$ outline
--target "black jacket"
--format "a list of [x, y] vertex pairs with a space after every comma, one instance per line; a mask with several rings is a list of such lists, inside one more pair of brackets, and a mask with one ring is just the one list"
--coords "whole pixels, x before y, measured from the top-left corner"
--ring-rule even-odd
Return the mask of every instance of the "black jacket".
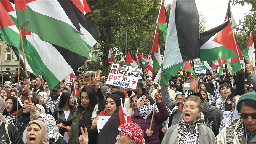
[[[2, 122], [1, 126], [0, 124], [0, 139], [1, 143], [5, 143], [4, 142], [8, 143], [19, 144], [23, 144], [23, 142], [16, 128], [12, 124], [8, 124], [7, 128], [8, 130], [8, 134], [7, 136], [7, 132], [5, 128], [5, 123]], [[9, 134], [9, 138], [8, 136]], [[10, 142], [9, 140], [10, 138]]]
[[30, 113], [26, 114], [21, 111], [19, 112], [18, 113], [18, 117], [16, 121], [16, 125], [18, 130], [19, 136], [22, 136], [24, 131], [28, 125], [30, 121]]
[[[64, 110], [61, 108], [57, 108], [54, 113], [53, 115], [55, 119], [58, 124], [61, 123], [63, 123], [63, 125], [68, 126], [70, 126], [71, 127], [73, 119], [73, 114], [75, 110], [74, 109], [70, 109], [70, 113], [67, 120], [65, 118]], [[64, 127], [63, 129], [59, 129], [60, 134], [64, 136], [65, 131]]]

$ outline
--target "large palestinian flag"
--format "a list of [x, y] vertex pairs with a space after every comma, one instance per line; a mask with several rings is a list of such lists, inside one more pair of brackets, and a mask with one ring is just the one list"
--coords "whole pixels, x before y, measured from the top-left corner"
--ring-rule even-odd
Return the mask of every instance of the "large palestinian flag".
[[237, 48], [233, 34], [230, 22], [228, 21], [226, 21], [226, 22], [219, 26], [203, 33], [201, 35], [201, 44], [200, 57], [201, 61], [206, 61], [223, 60], [228, 59], [234, 57], [238, 57], [237, 50]]
[[161, 84], [167, 84], [171, 77], [176, 75], [177, 71], [182, 67], [183, 61], [190, 60], [194, 59], [199, 57], [199, 23], [198, 12], [196, 7], [195, 0], [174, 0], [171, 7], [166, 40], [162, 71]]
[[[38, 25], [36, 31], [31, 22], [25, 23], [26, 27], [33, 27], [32, 29], [36, 32], [38, 32], [38, 34], [29, 31], [25, 31], [22, 33], [26, 59], [31, 67], [35, 75], [38, 75], [40, 70], [44, 76], [50, 88], [52, 88], [63, 79], [83, 64], [87, 57], [80, 55], [80, 53], [84, 55], [83, 52], [88, 52], [87, 56], [90, 52], [88, 48], [80, 49], [84, 50], [79, 53], [74, 52], [73, 47], [68, 47], [64, 48], [55, 44], [44, 41], [41, 37], [42, 37], [47, 39], [47, 35], [45, 35], [42, 29]], [[49, 15], [54, 13], [50, 13], [52, 4], [57, 4], [56, 7], [66, 11], [61, 14], [59, 13], [54, 14], [54, 17], [58, 17], [60, 19], [64, 17], [68, 20], [71, 25], [73, 20], [69, 19], [71, 16], [72, 11], [74, 16], [76, 16], [78, 20], [77, 25], [85, 25], [81, 23], [83, 23], [83, 19], [73, 8], [73, 4], [70, 1], [64, 0], [61, 2], [69, 2], [71, 3], [67, 3], [65, 8], [61, 7], [59, 3], [55, 0], [48, 3], [50, 1], [37, 1], [33, 0], [25, 5], [23, 0], [17, 1], [16, 9], [19, 9], [18, 15], [27, 17], [21, 17], [21, 19], [32, 19], [36, 22], [40, 22], [39, 18], [41, 18], [38, 12], [34, 13], [28, 5], [32, 5], [31, 7], [35, 8], [42, 3], [42, 6], [48, 5], [45, 7], [49, 8], [47, 12], [39, 9], [34, 11], [46, 12]], [[92, 35], [87, 35], [84, 31], [82, 26], [78, 27], [72, 27], [74, 31], [73, 34], [80, 38], [79, 42], [85, 46], [86, 46], [86, 39], [81, 35], [86, 35], [90, 39]], [[17, 17], [14, 9], [8, 12], [17, 27]], [[63, 39], [61, 35], [68, 31], [63, 30], [63, 33], [59, 35], [56, 39], [59, 40], [65, 40], [65, 38]], [[57, 24], [55, 18], [55, 21], [51, 21], [49, 27]], [[10, 2], [7, 0], [0, 0], [5, 3]], [[72, 42], [65, 43], [68, 45], [68, 43], [72, 45], [75, 44]], [[92, 28], [87, 30], [87, 31], [91, 33]], [[27, 7], [28, 11], [21, 10], [26, 9]], [[16, 30], [16, 31], [19, 36], [19, 31]], [[66, 38], [70, 34], [66, 34]], [[22, 49], [18, 45], [17, 48]], [[80, 32], [76, 31], [79, 28]], [[70, 5], [70, 8], [66, 7]], [[46, 18], [45, 15], [42, 17]], [[81, 13], [78, 9], [77, 11]], [[91, 26], [90, 24], [86, 26]], [[63, 24], [62, 26], [67, 24]], [[70, 40], [72, 41], [72, 37]], [[70, 11], [69, 13], [68, 8]], [[91, 45], [92, 43], [88, 44]], [[11, 8], [5, 8], [10, 9]]]

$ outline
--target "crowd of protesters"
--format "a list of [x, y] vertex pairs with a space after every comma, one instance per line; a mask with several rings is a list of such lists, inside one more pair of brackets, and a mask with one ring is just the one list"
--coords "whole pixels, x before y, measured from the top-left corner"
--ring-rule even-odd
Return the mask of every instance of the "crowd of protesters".
[[[243, 144], [256, 143], [256, 77], [253, 66], [250, 62], [246, 67], [246, 69], [242, 68], [233, 75], [226, 68], [220, 76], [216, 71], [198, 74], [196, 74], [197, 78], [190, 73], [180, 70], [175, 77], [171, 78], [167, 86], [154, 82], [150, 76], [142, 76], [138, 81], [135, 89], [130, 89], [106, 84], [106, 80], [103, 77], [94, 79], [92, 85], [85, 85], [82, 80], [81, 72], [77, 72], [75, 77], [69, 81], [63, 80], [51, 90], [45, 81], [43, 76], [36, 77], [31, 74], [29, 78], [22, 78], [14, 86], [6, 79], [4, 84], [0, 88], [0, 143], [29, 144], [116, 144], [120, 143], [125, 144], [195, 144], [199, 143], [204, 144], [224, 144], [228, 143], [237, 144]], [[189, 89], [185, 88], [188, 81], [193, 81], [196, 80], [196, 87]], [[101, 118], [108, 117], [103, 126], [99, 122]], [[121, 123], [121, 116], [126, 116], [126, 123]], [[77, 91], [76, 96], [74, 91]]]

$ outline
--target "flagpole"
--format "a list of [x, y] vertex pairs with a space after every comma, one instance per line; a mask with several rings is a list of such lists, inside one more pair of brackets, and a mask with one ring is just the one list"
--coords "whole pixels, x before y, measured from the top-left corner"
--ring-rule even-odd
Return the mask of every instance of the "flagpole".
[[[19, 50], [19, 57], [18, 70], [18, 79], [17, 88], [21, 89], [20, 88], [19, 82], [20, 74], [20, 48]], [[19, 104], [18, 99], [18, 93], [17, 95], [17, 108], [16, 119], [18, 116], [18, 102]]]
[[[152, 116], [149, 130], [151, 131], [153, 120], [155, 111], [156, 103], [156, 98], [155, 101], [153, 109], [153, 113]], [[161, 70], [159, 79], [159, 83], [158, 87], [157, 92], [158, 93], [161, 86], [161, 82], [160, 84], [161, 80], [162, 70]]]
[[[20, 37], [21, 45], [23, 54], [23, 58], [25, 70], [26, 77], [28, 78], [28, 75], [26, 66], [25, 55], [24, 51], [23, 42], [21, 31], [21, 29], [19, 26]], [[27, 80], [27, 88], [29, 100], [29, 103], [32, 103], [31, 99], [30, 94], [29, 82]], [[31, 114], [31, 120], [33, 120], [33, 114]]]
[[2, 60], [1, 63], [1, 70], [2, 82], [2, 90], [4, 87], [3, 81], [3, 77], [2, 64]]

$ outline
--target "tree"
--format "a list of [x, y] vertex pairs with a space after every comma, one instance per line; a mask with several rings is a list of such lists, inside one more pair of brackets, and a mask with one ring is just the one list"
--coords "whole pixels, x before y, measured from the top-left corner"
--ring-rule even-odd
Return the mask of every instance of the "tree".
[[156, 20], [158, 15], [160, 4], [160, 0], [135, 0], [131, 1], [119, 0], [121, 1], [113, 0], [87, 0], [88, 3], [92, 11], [93, 12], [86, 14], [98, 27], [101, 34], [101, 38], [99, 42], [101, 46], [100, 48], [102, 52], [103, 74], [106, 74], [108, 66], [107, 61], [108, 51], [109, 47], [118, 47], [122, 52], [125, 56], [126, 49], [125, 51], [126, 43], [125, 41], [126, 37], [126, 31], [127, 33], [127, 49], [133, 54], [138, 50], [141, 54], [142, 52], [146, 53], [151, 50], [154, 33], [154, 31], [156, 24]]
[[239, 4], [244, 5], [245, 3], [253, 5], [250, 13], [244, 16], [244, 19], [239, 21], [239, 24], [236, 29], [235, 36], [236, 39], [239, 45], [241, 50], [245, 49], [247, 47], [247, 43], [250, 35], [251, 30], [256, 37], [256, 18], [255, 20], [256, 15], [256, 1], [254, 0], [230, 0], [234, 3], [232, 4]]

